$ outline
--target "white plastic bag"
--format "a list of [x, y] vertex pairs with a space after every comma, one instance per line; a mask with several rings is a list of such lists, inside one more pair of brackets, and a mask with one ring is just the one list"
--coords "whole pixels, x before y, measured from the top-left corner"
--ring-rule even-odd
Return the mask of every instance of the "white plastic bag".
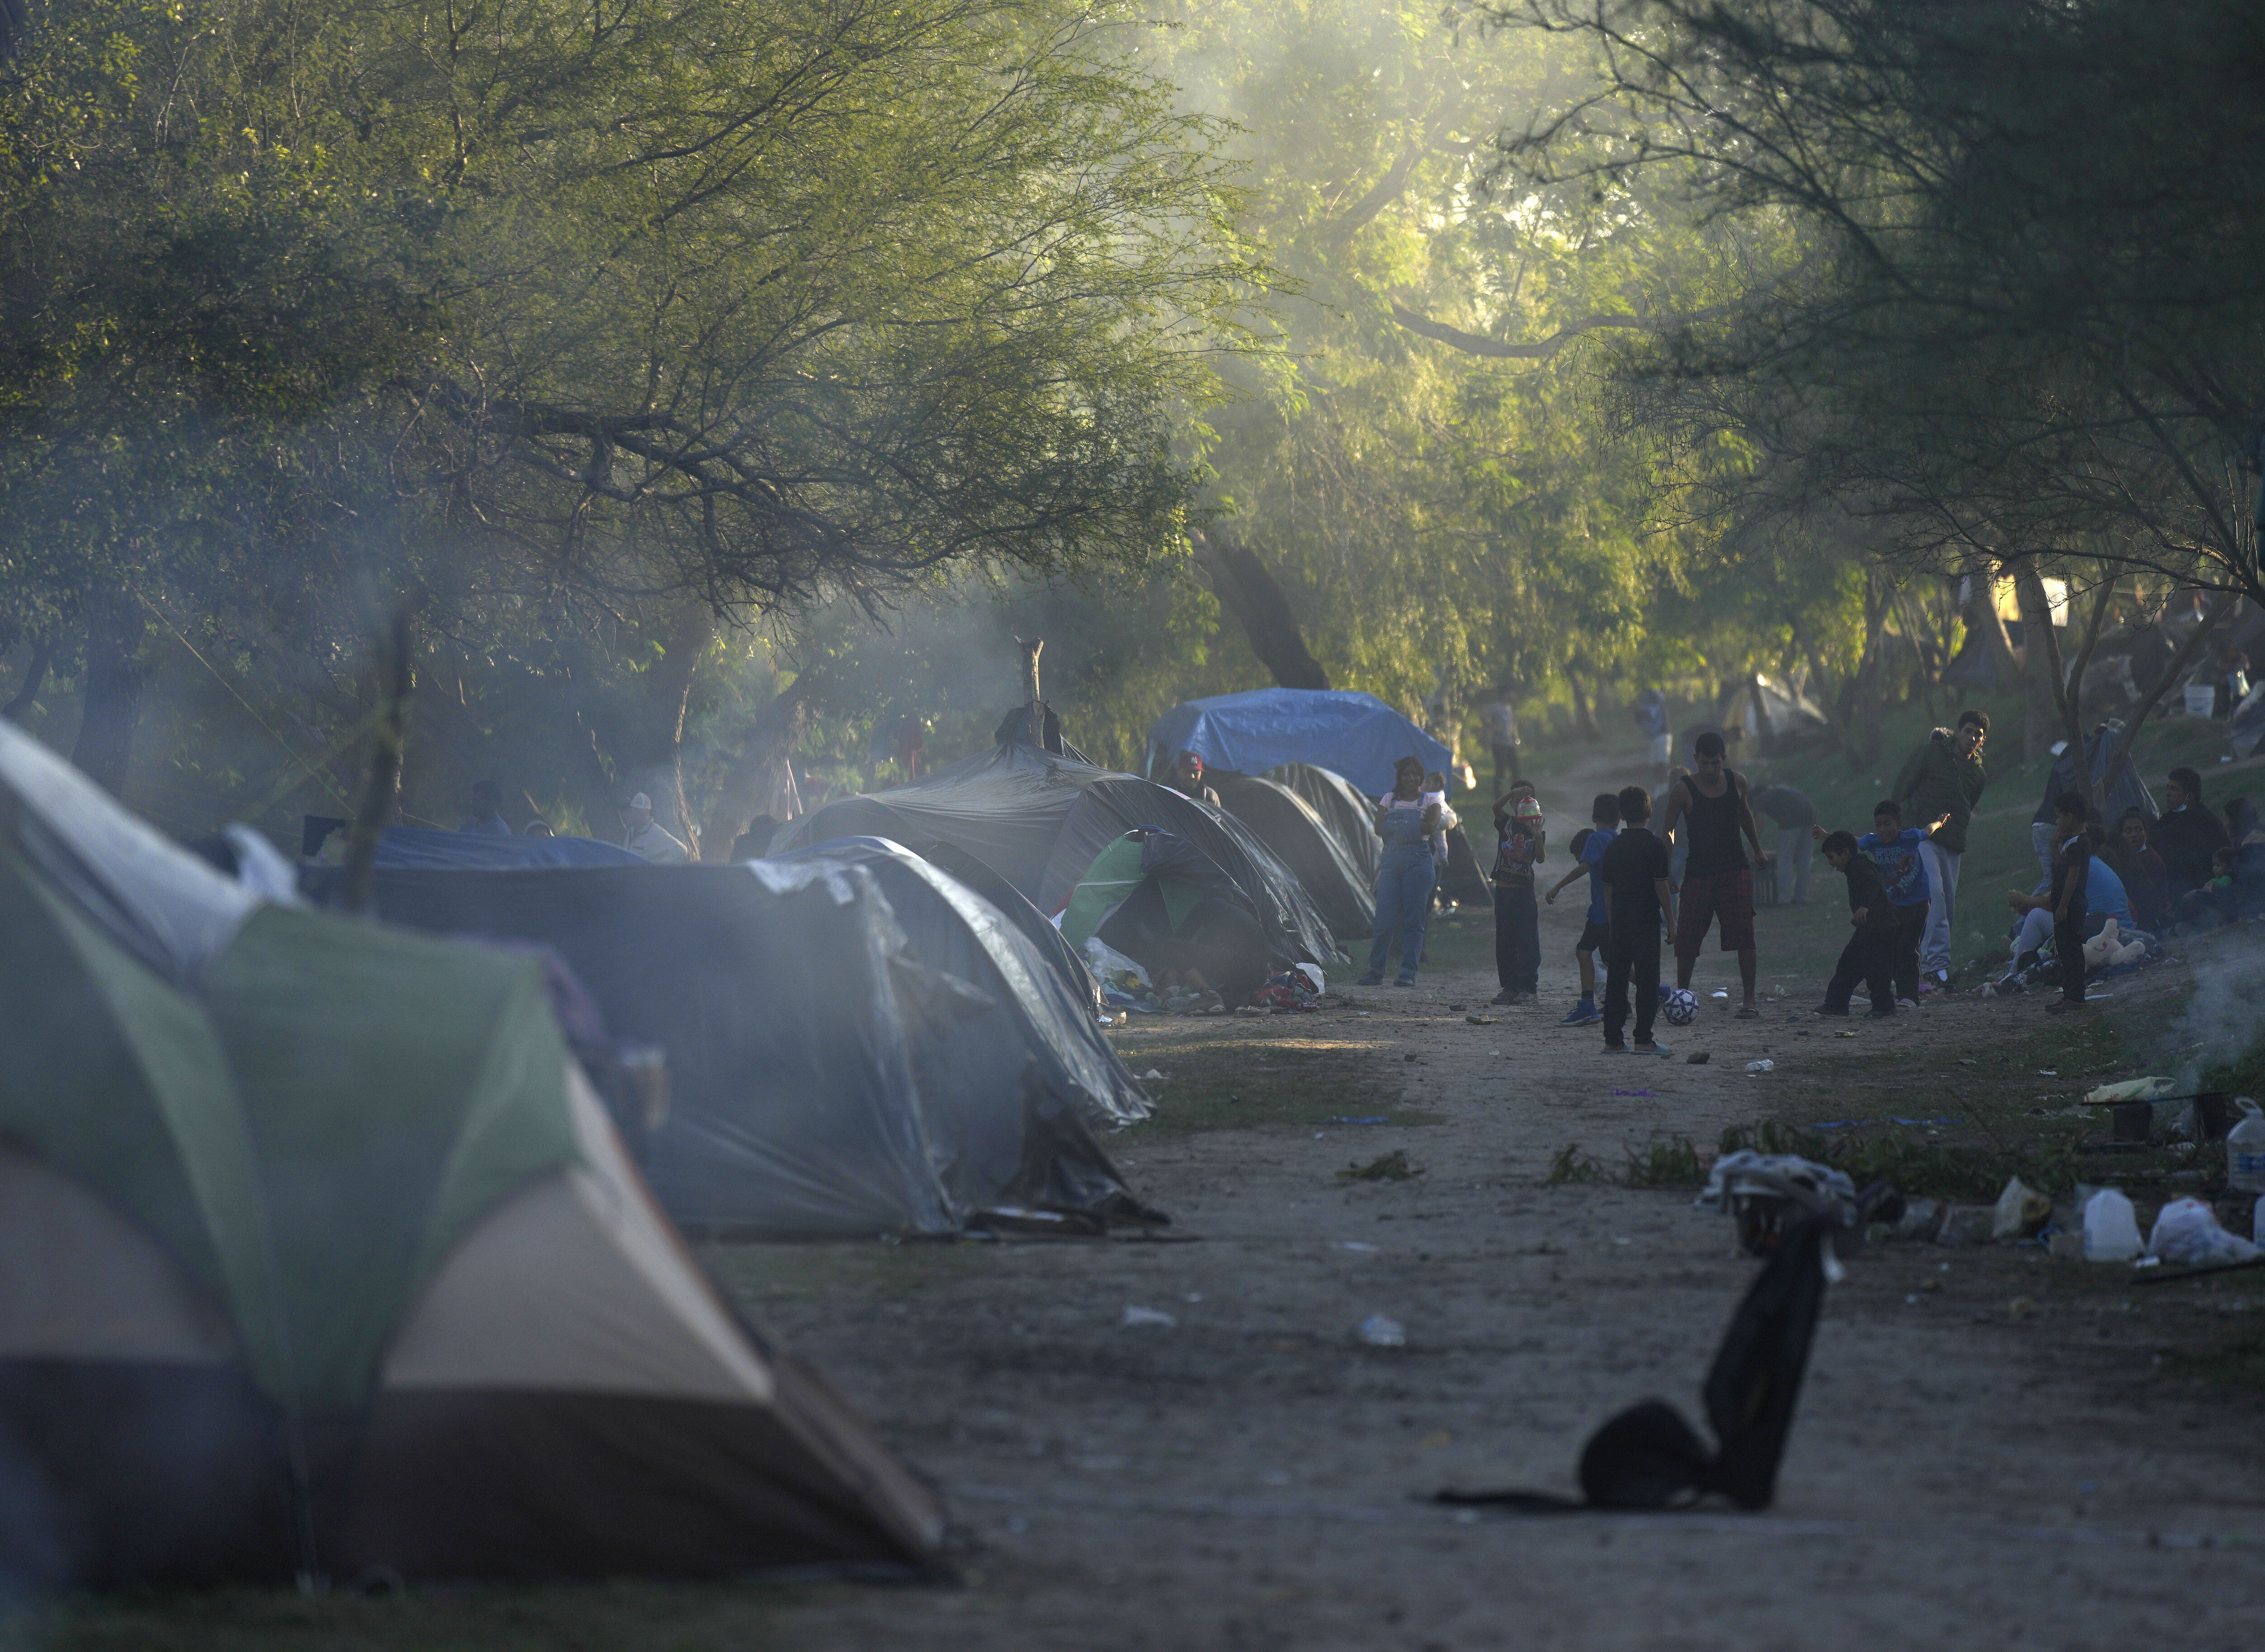
[[1089, 936], [1084, 943], [1084, 957], [1096, 977], [1104, 980], [1121, 972], [1130, 972], [1144, 986], [1153, 986], [1144, 967], [1134, 960], [1108, 946], [1096, 936]]
[[2087, 1261], [2103, 1263], [2130, 1262], [2138, 1256], [2143, 1246], [2130, 1201], [2116, 1189], [2105, 1189], [2094, 1194], [2085, 1204], [2082, 1214], [2083, 1255]]
[[2162, 1261], [2182, 1265], [2196, 1266], [2249, 1261], [2260, 1255], [2257, 1246], [2222, 1228], [2211, 1206], [2197, 1198], [2181, 1197], [2165, 1205], [2157, 1219], [2148, 1241], [2148, 1253]]

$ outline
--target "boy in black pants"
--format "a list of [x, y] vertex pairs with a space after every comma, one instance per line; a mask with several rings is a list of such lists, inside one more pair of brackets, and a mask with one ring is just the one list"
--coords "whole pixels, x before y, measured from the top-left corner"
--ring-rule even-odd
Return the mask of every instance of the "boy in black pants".
[[2091, 848], [2087, 828], [2090, 807], [2084, 794], [2071, 790], [2056, 797], [2051, 899], [2056, 955], [2063, 983], [2063, 996], [2046, 1007], [2048, 1013], [2060, 1013], [2081, 1008], [2086, 1001], [2086, 963], [2083, 951], [2086, 940]]
[[1588, 880], [1588, 899], [1584, 928], [1575, 948], [1581, 993], [1574, 1008], [1559, 1025], [1584, 1025], [1602, 1019], [1595, 1005], [1596, 954], [1609, 948], [1609, 910], [1607, 888], [1598, 873], [1598, 867], [1618, 829], [1620, 819], [1619, 800], [1615, 794], [1597, 794], [1592, 802], [1592, 827], [1577, 834], [1570, 844], [1575, 866], [1546, 893], [1545, 901], [1553, 905], [1557, 894], [1577, 879]]
[[1661, 921], [1673, 917], [1667, 846], [1648, 829], [1652, 801], [1643, 788], [1630, 786], [1619, 794], [1620, 828], [1598, 863], [1598, 874], [1609, 891], [1610, 914], [1606, 989], [1604, 1010], [1604, 1049], [1606, 1053], [1626, 1052], [1621, 1035], [1629, 1015], [1632, 976], [1635, 993], [1635, 1049], [1641, 1053], [1670, 1054], [1652, 1037], [1653, 1022], [1658, 1008]]
[[1855, 837], [1845, 831], [1835, 831], [1824, 838], [1821, 848], [1829, 863], [1846, 877], [1854, 932], [1828, 984], [1820, 1015], [1848, 1016], [1853, 989], [1861, 978], [1870, 993], [1874, 1018], [1890, 1016], [1896, 1013], [1893, 961], [1896, 920], [1878, 866], [1859, 849]]

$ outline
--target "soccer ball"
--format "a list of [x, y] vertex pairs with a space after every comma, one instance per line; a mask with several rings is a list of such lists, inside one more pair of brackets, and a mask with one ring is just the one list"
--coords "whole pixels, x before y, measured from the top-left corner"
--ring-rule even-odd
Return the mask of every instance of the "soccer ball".
[[1669, 993], [1663, 1004], [1661, 1013], [1671, 1024], [1679, 1027], [1690, 1024], [1695, 1017], [1699, 1006], [1695, 994], [1689, 988], [1677, 988]]

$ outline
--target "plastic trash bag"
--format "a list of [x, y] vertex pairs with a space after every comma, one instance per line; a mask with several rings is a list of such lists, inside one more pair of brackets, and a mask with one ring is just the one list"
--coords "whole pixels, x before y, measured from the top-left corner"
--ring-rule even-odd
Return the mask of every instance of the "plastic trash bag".
[[1096, 979], [1106, 980], [1122, 972], [1131, 972], [1143, 986], [1152, 985], [1147, 970], [1135, 960], [1109, 946], [1096, 936], [1089, 936], [1083, 947], [1084, 957]]
[[1766, 1155], [1748, 1149], [1719, 1157], [1693, 1206], [1731, 1215], [1737, 1221], [1741, 1244], [1752, 1255], [1768, 1255], [1786, 1226], [1799, 1216], [1824, 1215], [1838, 1228], [1855, 1226], [1858, 1192], [1846, 1172], [1792, 1154]]
[[2222, 1227], [2211, 1205], [2194, 1197], [2181, 1197], [2163, 1206], [2147, 1241], [2147, 1253], [2161, 1261], [2181, 1265], [2198, 1266], [2250, 1261], [2261, 1255], [2258, 1247]]

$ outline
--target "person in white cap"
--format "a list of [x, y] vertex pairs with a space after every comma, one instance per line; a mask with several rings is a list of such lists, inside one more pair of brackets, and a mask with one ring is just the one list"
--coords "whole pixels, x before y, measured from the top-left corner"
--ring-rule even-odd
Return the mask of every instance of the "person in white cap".
[[641, 791], [630, 799], [623, 813], [627, 830], [623, 846], [653, 864], [669, 865], [686, 863], [689, 858], [687, 846], [653, 821], [651, 798]]

